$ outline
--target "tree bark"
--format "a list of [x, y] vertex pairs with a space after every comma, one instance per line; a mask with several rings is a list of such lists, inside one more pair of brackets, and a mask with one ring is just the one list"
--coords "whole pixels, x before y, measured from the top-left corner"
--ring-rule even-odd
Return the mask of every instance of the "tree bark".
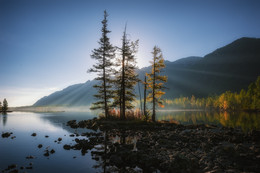
[[147, 88], [146, 83], [146, 77], [145, 75], [144, 84], [144, 116], [147, 117], [146, 110], [146, 86]]
[[122, 99], [121, 119], [123, 119], [124, 121], [125, 117], [125, 50], [126, 34], [126, 27], [125, 29], [123, 39], [122, 55], [122, 81], [121, 85], [122, 95], [121, 93]]
[[106, 88], [106, 78], [105, 63], [105, 55], [103, 52], [103, 76], [104, 90], [104, 95], [105, 109], [105, 117], [107, 120], [108, 116], [108, 112], [107, 103]]
[[152, 121], [155, 122], [155, 115], [156, 117], [155, 112], [155, 72], [156, 74], [155, 67], [155, 56], [154, 58], [154, 62], [153, 66], [154, 70], [153, 68], [154, 72], [153, 77], [153, 88], [152, 92], [153, 104], [153, 108]]

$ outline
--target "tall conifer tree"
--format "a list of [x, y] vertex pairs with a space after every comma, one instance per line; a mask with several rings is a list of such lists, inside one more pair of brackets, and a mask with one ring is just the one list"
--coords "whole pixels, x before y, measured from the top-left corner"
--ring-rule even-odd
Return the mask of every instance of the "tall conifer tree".
[[110, 42], [110, 41], [107, 35], [111, 32], [107, 28], [107, 19], [108, 15], [106, 11], [104, 11], [104, 18], [102, 22], [102, 36], [98, 42], [100, 46], [98, 49], [94, 49], [92, 52], [91, 58], [97, 60], [97, 63], [88, 71], [91, 72], [95, 72], [98, 76], [94, 79], [100, 82], [96, 85], [93, 86], [98, 89], [98, 93], [94, 95], [98, 100], [97, 102], [93, 103], [92, 110], [100, 109], [104, 111], [106, 119], [107, 117], [108, 119], [109, 110], [111, 107], [111, 99], [113, 98], [112, 81], [111, 74], [112, 76], [112, 68], [113, 64], [112, 60], [115, 56], [115, 49]]
[[121, 108], [120, 109], [120, 115], [121, 119], [125, 119], [126, 115], [126, 111], [127, 109], [131, 109], [134, 107], [132, 103], [135, 99], [134, 88], [138, 81], [138, 76], [135, 70], [137, 69], [135, 55], [137, 53], [138, 45], [138, 40], [134, 42], [130, 42], [130, 41], [127, 37], [126, 30], [126, 26], [125, 28], [122, 40], [122, 48], [118, 49], [120, 50], [120, 56], [118, 60], [117, 59], [117, 64], [119, 68], [120, 69], [116, 71], [115, 82], [116, 94], [114, 100], [114, 105], [116, 105]]
[[147, 84], [148, 86], [150, 91], [149, 94], [147, 98], [151, 103], [152, 101], [152, 121], [155, 122], [156, 112], [156, 106], [164, 107], [162, 98], [161, 97], [166, 93], [162, 91], [165, 87], [163, 86], [166, 81], [167, 83], [167, 76], [160, 75], [161, 72], [164, 67], [165, 69], [164, 59], [160, 48], [156, 46], [155, 46], [152, 53], [153, 55], [153, 59], [150, 63], [152, 64], [152, 69], [151, 73], [146, 73], [147, 78], [148, 76]]
[[3, 102], [2, 110], [5, 114], [7, 112], [8, 108], [8, 103], [6, 99], [4, 99]]

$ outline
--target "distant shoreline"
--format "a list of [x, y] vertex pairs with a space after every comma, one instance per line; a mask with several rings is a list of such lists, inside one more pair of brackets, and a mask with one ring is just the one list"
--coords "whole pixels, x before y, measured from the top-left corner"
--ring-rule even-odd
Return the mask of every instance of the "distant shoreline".
[[[22, 106], [20, 107], [10, 107], [7, 113], [16, 112], [25, 112], [44, 113], [49, 113], [68, 112], [90, 112], [90, 110], [89, 106], [72, 107], [60, 106]], [[156, 111], [161, 112], [184, 112], [182, 111], [191, 112], [232, 112], [256, 112], [256, 113], [260, 112], [259, 110], [226, 110], [226, 111], [215, 109], [181, 109], [175, 108], [177, 109], [172, 108], [174, 109], [159, 109]], [[2, 112], [1, 110], [0, 113]]]
[[0, 111], [0, 113], [9, 113], [14, 111], [9, 111], [11, 110], [7, 111], [4, 111], [6, 112]]

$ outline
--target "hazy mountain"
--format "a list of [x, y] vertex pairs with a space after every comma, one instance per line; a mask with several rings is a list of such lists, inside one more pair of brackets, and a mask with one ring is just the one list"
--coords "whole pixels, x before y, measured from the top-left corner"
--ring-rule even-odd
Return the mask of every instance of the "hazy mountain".
[[[191, 57], [183, 58], [173, 62], [167, 61], [165, 62], [166, 66], [164, 72], [168, 77], [168, 81], [166, 85], [167, 88], [165, 98], [172, 98], [182, 96], [191, 96], [192, 94], [198, 97], [202, 97], [215, 94], [219, 94], [228, 90], [237, 92], [243, 88], [247, 88], [250, 83], [256, 80], [257, 76], [260, 75], [260, 39], [252, 38], [241, 38], [219, 49], [218, 49], [203, 57]], [[89, 81], [83, 84], [78, 84], [70, 86], [61, 91], [56, 92], [37, 101], [34, 106], [58, 105], [71, 106], [81, 106], [90, 104], [93, 100], [93, 94], [97, 91], [92, 87], [95, 81]], [[139, 77], [143, 80], [145, 73], [150, 71], [151, 67], [146, 67], [138, 70]], [[138, 84], [136, 87], [136, 91], [138, 91]], [[144, 90], [140, 84], [141, 91]]]
[[33, 106], [79, 106], [86, 105], [90, 104], [93, 100], [93, 93], [97, 91], [92, 86], [97, 82], [95, 81], [87, 81], [86, 83], [78, 84], [73, 85], [66, 88], [60, 91], [55, 92], [52, 94], [48, 96], [46, 96], [38, 100]]

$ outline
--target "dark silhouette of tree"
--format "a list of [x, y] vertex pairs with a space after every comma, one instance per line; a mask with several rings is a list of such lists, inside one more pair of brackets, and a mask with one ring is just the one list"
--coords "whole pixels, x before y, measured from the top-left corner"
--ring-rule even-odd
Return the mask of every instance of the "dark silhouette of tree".
[[[113, 103], [113, 107], [119, 108], [120, 110], [120, 114], [121, 116], [122, 100], [122, 96], [121, 85], [122, 81], [120, 80], [122, 80], [121, 73], [122, 75], [121, 69], [117, 69], [119, 70], [114, 70], [114, 94]], [[117, 59], [117, 61], [116, 65], [119, 66], [119, 59]]]
[[8, 108], [8, 103], [6, 99], [3, 100], [2, 112], [5, 113], [7, 112]]
[[152, 70], [151, 73], [146, 73], [146, 75], [148, 78], [147, 83], [150, 91], [148, 96], [148, 100], [152, 102], [152, 121], [155, 122], [156, 112], [156, 106], [164, 107], [162, 98], [161, 98], [165, 93], [164, 91], [163, 93], [164, 86], [163, 86], [166, 81], [167, 83], [167, 76], [164, 76], [160, 75], [162, 69], [165, 68], [164, 59], [162, 54], [161, 49], [156, 46], [155, 46], [152, 53], [153, 55], [153, 59], [151, 62], [152, 66]]
[[140, 86], [140, 83], [141, 79], [138, 83], [139, 99], [140, 105], [140, 111], [142, 115], [143, 113], [143, 111], [142, 98]]
[[144, 84], [144, 103], [143, 108], [144, 106], [144, 112], [143, 113], [146, 120], [148, 120], [148, 113], [146, 109], [146, 104], [147, 98], [146, 100], [147, 88], [147, 83], [146, 76], [145, 76], [143, 84]]
[[132, 103], [135, 100], [134, 87], [139, 80], [136, 71], [137, 68], [136, 63], [135, 54], [137, 53], [138, 45], [138, 40], [134, 42], [130, 42], [130, 41], [127, 37], [126, 30], [126, 26], [125, 28], [122, 40], [122, 48], [118, 48], [120, 52], [121, 57], [117, 59], [117, 65], [120, 69], [115, 71], [115, 92], [114, 105], [119, 106], [120, 108], [120, 117], [121, 119], [125, 119], [126, 115], [126, 111], [127, 109], [131, 109], [134, 107]]
[[93, 110], [100, 109], [104, 111], [106, 119], [107, 117], [108, 119], [109, 110], [111, 107], [111, 99], [113, 98], [112, 81], [112, 68], [113, 64], [112, 60], [115, 56], [115, 49], [110, 42], [108, 36], [107, 36], [109, 32], [112, 32], [107, 29], [107, 19], [108, 15], [106, 11], [104, 11], [104, 18], [102, 22], [103, 26], [101, 32], [102, 30], [102, 36], [98, 42], [100, 46], [98, 49], [94, 49], [92, 52], [91, 58], [92, 58], [98, 61], [97, 62], [89, 71], [90, 72], [95, 72], [98, 76], [94, 79], [101, 82], [97, 83], [99, 84], [92, 86], [95, 87], [98, 91], [99, 92], [93, 96], [99, 100], [93, 104], [91, 108]]
[[0, 113], [2, 110], [2, 104], [0, 100]]

